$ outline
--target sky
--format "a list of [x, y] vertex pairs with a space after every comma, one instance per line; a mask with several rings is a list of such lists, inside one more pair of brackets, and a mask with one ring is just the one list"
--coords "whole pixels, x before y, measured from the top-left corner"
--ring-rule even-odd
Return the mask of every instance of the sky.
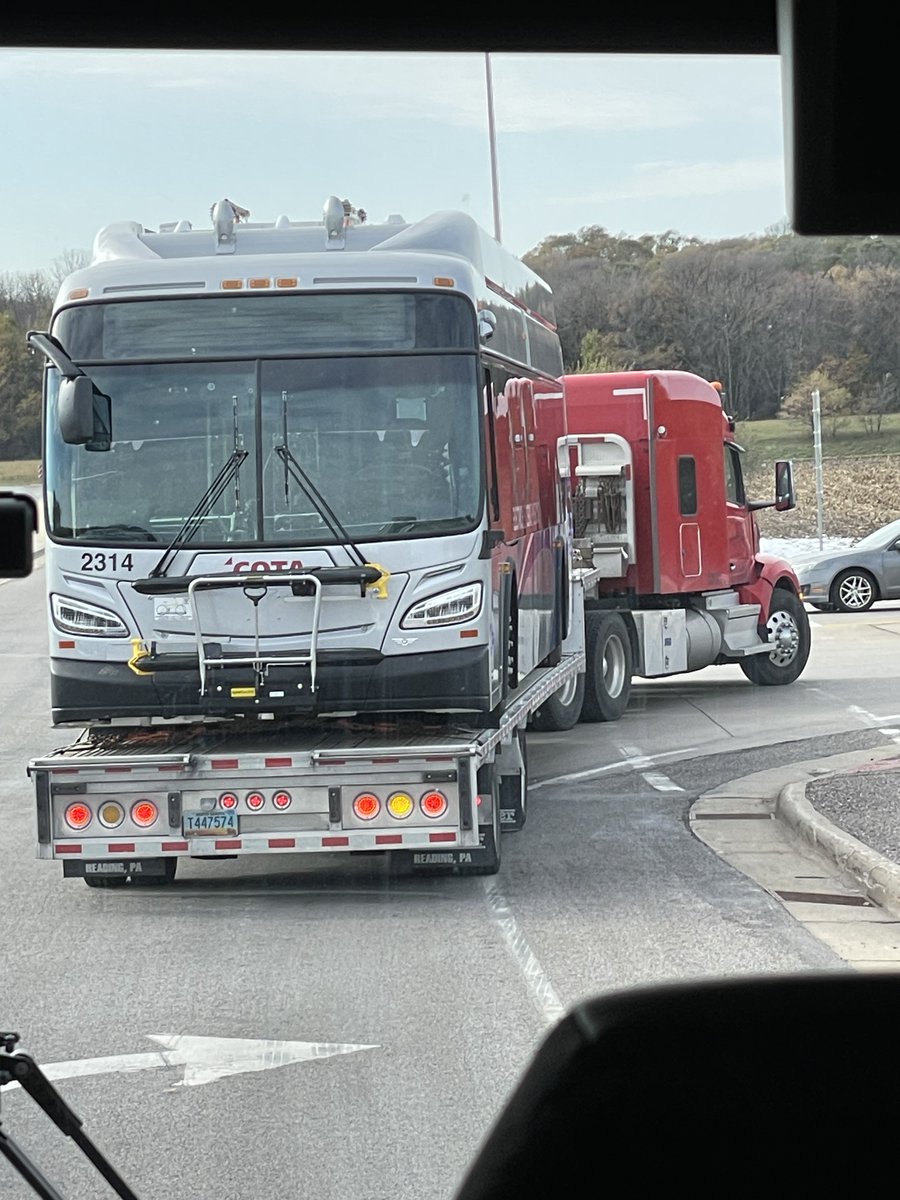
[[[89, 252], [97, 230], [116, 220], [134, 220], [151, 229], [180, 218], [208, 228], [210, 205], [226, 196], [251, 211], [251, 220], [319, 220], [328, 195], [349, 199], [375, 222], [395, 213], [413, 221], [439, 209], [462, 209], [495, 234], [485, 55], [466, 53], [361, 52], [77, 51], [0, 47], [0, 205], [0, 274], [51, 269], [73, 251]], [[491, 56], [500, 241], [520, 256], [548, 237], [598, 224], [616, 236], [671, 232], [706, 240], [760, 234], [787, 221], [780, 73], [778, 56], [688, 56], [495, 54]]]

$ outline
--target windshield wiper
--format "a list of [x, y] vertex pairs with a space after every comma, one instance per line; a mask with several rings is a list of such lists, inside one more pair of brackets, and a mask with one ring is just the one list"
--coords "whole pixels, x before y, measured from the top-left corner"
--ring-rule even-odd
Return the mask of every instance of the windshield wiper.
[[[17, 1082], [63, 1133], [75, 1143], [104, 1179], [122, 1200], [138, 1200], [136, 1195], [98, 1148], [83, 1131], [81, 1120], [68, 1105], [32, 1057], [16, 1047], [20, 1037], [17, 1033], [1, 1032], [0, 1037], [0, 1086]], [[63, 1200], [61, 1194], [12, 1138], [0, 1129], [0, 1152], [38, 1196], [45, 1200]]]
[[285, 478], [290, 474], [301, 488], [331, 532], [336, 541], [345, 545], [352, 557], [356, 558], [360, 566], [369, 565], [360, 550], [339, 518], [296, 459], [286, 443], [275, 446], [274, 451], [282, 461], [285, 467]]
[[236, 478], [240, 468], [248, 456], [249, 451], [235, 447], [231, 455], [189, 516], [185, 520], [155, 566], [150, 573], [150, 577], [163, 576], [180, 548], [190, 540], [201, 526], [203, 520], [210, 512], [232, 479]]

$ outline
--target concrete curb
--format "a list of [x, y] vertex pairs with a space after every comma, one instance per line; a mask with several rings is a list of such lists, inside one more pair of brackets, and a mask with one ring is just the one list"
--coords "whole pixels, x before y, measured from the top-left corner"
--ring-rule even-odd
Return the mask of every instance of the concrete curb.
[[829, 857], [839, 869], [850, 875], [869, 899], [895, 916], [900, 917], [900, 866], [850, 835], [822, 816], [806, 798], [806, 781], [794, 781], [782, 788], [776, 799], [775, 811], [778, 818], [783, 820], [810, 846]]

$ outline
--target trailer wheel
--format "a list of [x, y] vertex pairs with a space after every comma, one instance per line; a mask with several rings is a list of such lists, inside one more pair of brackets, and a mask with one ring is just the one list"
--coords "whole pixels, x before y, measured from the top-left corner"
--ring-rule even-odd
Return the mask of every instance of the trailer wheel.
[[633, 668], [633, 658], [631, 642], [625, 622], [620, 613], [603, 609], [586, 611], [585, 618], [586, 668], [582, 720], [588, 722], [611, 722], [619, 719], [626, 709], [630, 698]]
[[740, 667], [745, 675], [752, 683], [762, 686], [782, 685], [792, 683], [799, 677], [806, 665], [810, 652], [811, 638], [808, 614], [802, 602], [793, 592], [785, 588], [777, 588], [773, 594], [770, 615], [764, 627], [775, 648], [768, 654], [756, 654], [740, 661]]
[[585, 674], [581, 673], [572, 677], [535, 712], [531, 721], [531, 727], [537, 732], [552, 732], [565, 731], [574, 727], [581, 717], [585, 692]]

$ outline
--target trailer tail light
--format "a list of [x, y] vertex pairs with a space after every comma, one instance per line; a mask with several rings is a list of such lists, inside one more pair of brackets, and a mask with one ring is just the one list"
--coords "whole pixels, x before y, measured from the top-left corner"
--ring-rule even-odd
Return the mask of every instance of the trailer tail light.
[[289, 807], [292, 801], [291, 795], [285, 791], [279, 791], [273, 794], [272, 800], [274, 807], [278, 809], [283, 810]]
[[420, 808], [424, 815], [430, 818], [437, 818], [443, 816], [448, 807], [448, 802], [446, 796], [439, 791], [431, 791], [424, 794], [420, 801]]
[[155, 823], [158, 817], [158, 809], [156, 804], [152, 801], [144, 799], [139, 801], [134, 804], [131, 810], [131, 817], [135, 824], [142, 827], [148, 827]]
[[390, 814], [395, 818], [401, 820], [406, 819], [410, 815], [414, 808], [414, 802], [411, 796], [405, 792], [399, 791], [394, 793], [388, 798], [386, 806]]
[[92, 818], [92, 814], [90, 809], [85, 803], [77, 802], [69, 805], [65, 811], [65, 821], [72, 828], [78, 830], [84, 829], [90, 822]]
[[364, 820], [371, 820], [378, 815], [381, 806], [380, 801], [377, 796], [369, 792], [365, 792], [358, 795], [353, 802], [353, 811], [357, 818]]
[[265, 800], [265, 796], [256, 790], [247, 794], [245, 798], [248, 808], [255, 811], [260, 809], [264, 806]]
[[125, 811], [121, 804], [117, 802], [107, 802], [102, 805], [98, 814], [101, 824], [108, 828], [114, 828], [121, 824], [125, 817]]
[[233, 810], [238, 805], [238, 798], [236, 794], [232, 792], [223, 792], [219, 798], [219, 804], [222, 809], [229, 810]]

